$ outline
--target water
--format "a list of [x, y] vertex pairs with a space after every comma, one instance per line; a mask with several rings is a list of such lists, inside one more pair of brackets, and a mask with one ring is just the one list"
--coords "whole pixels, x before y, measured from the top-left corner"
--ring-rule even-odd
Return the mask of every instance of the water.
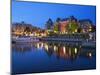
[[95, 48], [91, 48], [85, 47], [87, 48], [82, 48], [81, 44], [79, 43], [75, 43], [71, 42], [73, 43], [63, 42], [36, 42], [32, 43], [17, 43], [12, 45], [12, 73], [15, 74], [33, 73], [46, 72], [63, 71], [82, 70], [91, 69], [95, 69], [96, 67], [96, 50]]

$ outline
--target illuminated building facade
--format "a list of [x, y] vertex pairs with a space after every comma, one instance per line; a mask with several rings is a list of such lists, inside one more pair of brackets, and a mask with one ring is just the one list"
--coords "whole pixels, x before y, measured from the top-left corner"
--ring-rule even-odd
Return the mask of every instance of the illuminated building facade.
[[31, 24], [27, 24], [23, 22], [19, 23], [13, 23], [12, 26], [12, 35], [19, 35], [17, 36], [27, 35], [32, 33], [32, 30], [33, 28]]
[[83, 19], [85, 20], [79, 20], [79, 25], [81, 29], [82, 34], [83, 33], [87, 33], [92, 31], [92, 27], [93, 27], [92, 21], [88, 19]]
[[68, 20], [66, 18], [65, 20], [61, 20], [59, 23], [60, 32], [63, 33], [69, 32], [68, 31]]

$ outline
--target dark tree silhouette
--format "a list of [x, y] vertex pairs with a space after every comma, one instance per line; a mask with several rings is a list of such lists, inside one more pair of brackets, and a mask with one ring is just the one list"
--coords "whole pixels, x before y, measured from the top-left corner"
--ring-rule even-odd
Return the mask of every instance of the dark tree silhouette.
[[24, 31], [26, 32], [30, 32], [31, 31], [30, 27], [27, 26]]
[[52, 29], [53, 25], [53, 23], [52, 19], [49, 18], [45, 25], [46, 27], [46, 29]]

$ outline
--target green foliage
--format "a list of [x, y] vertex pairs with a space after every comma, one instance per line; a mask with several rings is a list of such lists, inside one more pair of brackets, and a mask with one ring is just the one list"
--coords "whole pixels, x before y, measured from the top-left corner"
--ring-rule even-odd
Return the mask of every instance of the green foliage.
[[54, 31], [58, 32], [59, 30], [58, 24], [59, 25], [57, 21], [54, 26]]
[[78, 29], [78, 25], [77, 22], [70, 22], [69, 25], [68, 30], [69, 28], [69, 32], [75, 32], [76, 29]]

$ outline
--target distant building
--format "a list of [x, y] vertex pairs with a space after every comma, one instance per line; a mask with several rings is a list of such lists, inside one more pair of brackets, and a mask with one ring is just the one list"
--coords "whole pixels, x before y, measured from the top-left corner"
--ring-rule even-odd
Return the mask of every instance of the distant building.
[[81, 32], [86, 33], [93, 31], [92, 30], [93, 25], [92, 21], [88, 19], [83, 19], [85, 20], [79, 20], [79, 25], [81, 29]]
[[32, 32], [32, 28], [33, 28], [31, 24], [27, 24], [23, 22], [19, 23], [13, 23], [12, 26], [12, 35], [21, 35], [30, 34]]
[[58, 19], [54, 25], [54, 31], [57, 31], [61, 33], [62, 34], [69, 33], [73, 33], [77, 32], [79, 25], [78, 27], [78, 23], [77, 19], [73, 16], [68, 17], [70, 18]]
[[64, 33], [68, 32], [68, 23], [69, 23], [68, 19], [62, 19], [59, 23], [60, 32]]

